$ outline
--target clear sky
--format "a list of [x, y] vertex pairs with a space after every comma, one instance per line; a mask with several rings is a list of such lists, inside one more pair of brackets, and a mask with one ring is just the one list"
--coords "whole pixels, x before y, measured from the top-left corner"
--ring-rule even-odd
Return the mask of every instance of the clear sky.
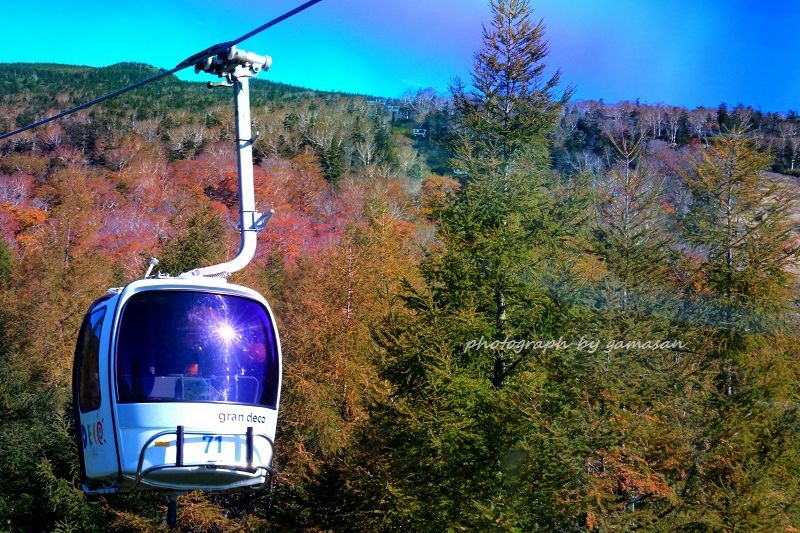
[[[800, 20], [800, 0], [532, 0], [536, 16], [544, 19], [551, 51], [548, 63], [562, 70], [562, 80], [577, 87], [576, 98], [602, 98], [607, 102], [639, 98], [644, 102], [660, 102], [690, 106], [745, 103], [769, 112], [800, 108], [800, 38], [794, 30]], [[323, 0], [319, 5], [240, 45], [246, 49], [273, 56], [273, 69], [264, 78], [310, 87], [391, 96], [429, 86], [444, 92], [453, 76], [468, 77], [474, 51], [480, 46], [481, 24], [489, 18], [488, 0]], [[137, 61], [167, 68], [209, 45], [234, 38], [298, 4], [303, 0], [139, 0], [134, 2], [43, 0], [32, 2], [4, 0], [0, 42], [0, 62], [49, 62], [101, 66], [123, 61]]]

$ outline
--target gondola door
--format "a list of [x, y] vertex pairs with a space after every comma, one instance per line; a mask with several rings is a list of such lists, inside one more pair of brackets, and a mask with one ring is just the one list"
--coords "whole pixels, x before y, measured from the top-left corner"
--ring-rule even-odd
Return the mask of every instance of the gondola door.
[[107, 480], [110, 484], [117, 478], [119, 471], [117, 456], [117, 446], [112, 417], [112, 403], [108, 385], [109, 359], [102, 354], [108, 354], [113, 308], [109, 303], [116, 300], [106, 298], [95, 303], [86, 314], [78, 338], [73, 369], [73, 403], [75, 430], [80, 458], [81, 474], [84, 481], [93, 480]]

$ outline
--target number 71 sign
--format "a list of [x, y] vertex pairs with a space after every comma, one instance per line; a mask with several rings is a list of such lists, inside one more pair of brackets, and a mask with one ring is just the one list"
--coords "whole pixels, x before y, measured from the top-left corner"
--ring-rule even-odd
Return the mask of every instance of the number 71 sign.
[[[213, 436], [215, 435], [203, 435], [203, 439], [206, 443], [205, 452], [206, 454], [211, 453], [216, 453], [218, 454], [222, 452], [222, 435]], [[212, 452], [212, 444], [215, 440], [217, 443], [216, 452]]]

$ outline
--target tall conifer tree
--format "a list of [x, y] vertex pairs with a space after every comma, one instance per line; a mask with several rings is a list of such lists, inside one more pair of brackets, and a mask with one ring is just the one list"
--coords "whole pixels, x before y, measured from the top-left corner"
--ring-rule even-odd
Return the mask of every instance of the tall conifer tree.
[[797, 380], [800, 370], [797, 357], [796, 282], [794, 273], [799, 245], [792, 221], [797, 205], [797, 195], [788, 183], [765, 173], [770, 161], [747, 137], [744, 125], [739, 124], [716, 139], [695, 163], [685, 179], [693, 195], [693, 203], [683, 219], [683, 238], [694, 247], [694, 275], [688, 288], [693, 302], [691, 318], [701, 326], [707, 340], [704, 363], [693, 378], [699, 394], [692, 401], [695, 452], [685, 478], [679, 502], [665, 516], [673, 527], [710, 530], [788, 530], [800, 520], [798, 470], [800, 466], [800, 423]]
[[[465, 186], [437, 215], [440, 222], [439, 237], [446, 246], [444, 254], [426, 264], [427, 273], [441, 303], [461, 307], [465, 301], [471, 301], [487, 336], [499, 340], [530, 332], [536, 311], [546, 305], [541, 292], [531, 287], [531, 266], [541, 262], [556, 234], [569, 228], [564, 219], [568, 216], [554, 200], [548, 145], [548, 136], [570, 91], [557, 96], [556, 91], [560, 76], [559, 71], [546, 79], [544, 60], [548, 53], [543, 24], [532, 22], [532, 12], [526, 0], [491, 2], [493, 18], [490, 26], [483, 29], [483, 46], [475, 57], [471, 91], [467, 91], [463, 83], [456, 82], [452, 89], [459, 127], [455, 136], [453, 165], [467, 176]], [[491, 379], [494, 386], [501, 387], [518, 360], [499, 351], [492, 361]]]
[[[548, 135], [569, 92], [557, 97], [558, 73], [546, 79], [544, 25], [532, 22], [530, 5], [525, 0], [496, 0], [491, 3], [493, 21], [484, 30], [483, 46], [475, 57], [471, 91], [459, 82], [452, 89], [458, 124], [452, 165], [465, 176], [462, 186], [432, 212], [438, 226], [438, 242], [422, 266], [423, 287], [409, 287], [404, 311], [389, 318], [380, 340], [387, 357], [384, 375], [394, 388], [394, 397], [375, 414], [375, 429], [368, 434], [367, 448], [382, 450], [359, 478], [372, 483], [370, 490], [355, 488], [373, 502], [360, 512], [374, 521], [371, 505], [379, 505], [383, 512], [377, 525], [419, 530], [462, 528], [550, 529], [566, 520], [567, 507], [556, 503], [579, 475], [580, 464], [565, 467], [562, 458], [570, 440], [562, 428], [544, 436], [542, 407], [544, 370], [533, 363], [534, 351], [516, 349], [505, 340], [560, 337], [564, 312], [536, 281], [539, 269], [560, 246], [558, 239], [570, 231], [570, 206], [555, 193], [548, 152]], [[485, 343], [468, 349], [469, 341]]]
[[612, 530], [650, 523], [675, 497], [675, 482], [683, 472], [680, 467], [690, 448], [681, 431], [686, 370], [695, 360], [681, 351], [629, 348], [607, 351], [607, 341], [686, 341], [684, 329], [676, 326], [680, 320], [674, 282], [670, 277], [672, 255], [667, 211], [664, 207], [664, 178], [649, 167], [644, 159], [646, 144], [643, 135], [612, 126], [605, 130], [618, 160], [598, 182], [597, 224], [594, 230], [593, 248], [602, 265], [602, 273], [593, 293], [592, 308], [596, 310], [586, 327], [598, 339], [603, 339], [601, 349], [583, 354], [585, 414], [594, 430], [585, 435], [588, 449], [586, 483], [583, 489], [588, 526]]

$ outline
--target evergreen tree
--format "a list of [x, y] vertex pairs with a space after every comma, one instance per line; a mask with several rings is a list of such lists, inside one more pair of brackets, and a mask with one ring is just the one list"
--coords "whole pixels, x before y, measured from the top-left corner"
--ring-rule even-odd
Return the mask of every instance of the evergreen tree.
[[546, 140], [564, 103], [568, 100], [572, 90], [567, 90], [558, 98], [555, 93], [561, 76], [558, 71], [548, 79], [544, 79], [548, 49], [542, 23], [532, 24], [530, 8], [526, 0], [491, 2], [493, 17], [490, 28], [484, 28], [482, 49], [476, 54], [472, 82], [475, 90], [467, 92], [464, 83], [457, 80], [451, 89], [454, 107], [460, 127], [456, 137], [454, 165], [470, 175], [499, 174], [504, 177], [510, 176], [525, 159], [536, 158], [540, 165], [545, 162]]
[[606, 304], [622, 311], [632, 309], [647, 309], [653, 302], [646, 302], [648, 294], [664, 283], [667, 276], [667, 265], [669, 237], [666, 233], [665, 214], [661, 207], [664, 179], [660, 177], [642, 161], [645, 139], [643, 134], [632, 134], [625, 130], [608, 134], [611, 143], [618, 155], [618, 161], [600, 182], [601, 199], [598, 208], [598, 224], [594, 234], [598, 253], [613, 277], [618, 289], [616, 296]]
[[682, 145], [688, 143], [692, 135], [688, 112], [685, 109], [681, 111], [678, 123], [678, 128], [676, 136], [676, 143]]
[[729, 114], [727, 104], [723, 102], [719, 104], [716, 117], [718, 126], [720, 131], [724, 131], [728, 129], [732, 126], [732, 118]]
[[342, 145], [341, 141], [338, 137], [332, 142], [328, 148], [321, 148], [319, 151], [320, 167], [326, 180], [333, 184], [337, 183], [343, 176], [347, 168], [347, 155]]
[[10, 284], [13, 271], [13, 261], [11, 253], [4, 239], [0, 239], [0, 287], [4, 287]]
[[162, 250], [160, 266], [160, 270], [175, 275], [208, 265], [221, 258], [225, 249], [225, 233], [221, 218], [217, 215], [204, 208], [193, 214], [188, 218], [185, 230], [165, 245]]
[[10, 250], [4, 239], [0, 238], [0, 360], [4, 358], [7, 354], [8, 348], [8, 334], [6, 330], [9, 318], [5, 313], [9, 311], [8, 306], [8, 302], [5, 301], [9, 295], [7, 290], [11, 284], [14, 264]]
[[683, 238], [694, 247], [693, 275], [688, 291], [694, 303], [691, 318], [705, 335], [704, 361], [694, 378], [702, 394], [693, 404], [695, 450], [678, 502], [668, 516], [673, 527], [713, 530], [750, 529], [781, 530], [800, 521], [798, 469], [800, 465], [798, 429], [800, 425], [796, 378], [800, 370], [796, 355], [797, 329], [794, 293], [796, 282], [792, 271], [799, 251], [792, 221], [797, 195], [788, 184], [765, 175], [770, 156], [758, 151], [740, 123], [712, 143], [696, 162], [686, 180], [693, 196], [693, 204], [682, 220]]
[[391, 137], [390, 131], [386, 127], [381, 124], [375, 124], [374, 138], [376, 154], [376, 161], [380, 164], [393, 168], [397, 166], [397, 157]]
[[[542, 23], [532, 24], [528, 1], [492, 2], [493, 21], [490, 28], [484, 28], [483, 48], [476, 54], [472, 80], [475, 91], [467, 93], [460, 82], [453, 86], [453, 102], [459, 126], [455, 140], [453, 166], [462, 170], [470, 178], [458, 196], [439, 213], [439, 237], [449, 246], [442, 256], [428, 264], [428, 274], [433, 287], [447, 288], [438, 295], [459, 307], [468, 295], [491, 332], [491, 338], [502, 340], [514, 334], [529, 331], [533, 302], [540, 298], [520, 274], [536, 263], [543, 248], [535, 245], [551, 240], [560, 215], [548, 194], [546, 180], [550, 178], [548, 138], [562, 106], [569, 96], [569, 90], [559, 98], [555, 93], [561, 75], [557, 72], [547, 80], [543, 79], [547, 50]], [[492, 362], [492, 383], [499, 388], [503, 383], [511, 365], [501, 353]], [[454, 278], [452, 265], [458, 265], [460, 280]]]
[[[364, 449], [379, 450], [360, 462], [367, 486], [353, 489], [367, 497], [359, 516], [371, 526], [421, 530], [506, 528], [524, 530], [549, 529], [571, 522], [569, 507], [556, 503], [580, 479], [582, 466], [568, 458], [569, 441], [564, 428], [552, 427], [539, 402], [544, 402], [544, 368], [532, 365], [533, 354], [503, 342], [509, 339], [560, 337], [565, 312], [536, 282], [544, 278], [532, 265], [543, 265], [557, 248], [569, 225], [570, 208], [558, 200], [549, 170], [548, 135], [567, 95], [555, 96], [558, 74], [545, 81], [543, 60], [547, 53], [542, 25], [530, 23], [531, 9], [525, 0], [497, 0], [492, 2], [493, 21], [484, 31], [483, 47], [475, 58], [473, 81], [476, 91], [467, 93], [462, 83], [452, 87], [457, 124], [453, 166], [467, 174], [464, 185], [433, 212], [441, 245], [431, 251], [422, 268], [423, 286], [406, 288], [405, 309], [388, 317], [380, 341], [387, 357], [383, 375], [393, 387], [393, 397], [378, 408]], [[376, 521], [373, 512], [377, 505], [386, 513]]]
[[686, 335], [676, 325], [679, 306], [668, 290], [671, 284], [671, 257], [668, 217], [662, 206], [664, 179], [647, 166], [644, 160], [644, 136], [620, 129], [606, 131], [619, 159], [599, 182], [598, 220], [594, 233], [593, 246], [602, 266], [590, 305], [595, 311], [586, 324], [586, 331], [602, 343], [597, 351], [583, 353], [581, 369], [586, 407], [584, 414], [594, 431], [584, 436], [591, 453], [587, 458], [588, 474], [582, 496], [587, 515], [587, 526], [611, 530], [650, 524], [675, 496], [675, 485], [683, 473], [677, 458], [685, 457], [691, 449], [681, 433], [686, 369], [691, 368], [692, 358], [679, 352], [633, 348], [608, 350], [608, 342], [686, 340]]

